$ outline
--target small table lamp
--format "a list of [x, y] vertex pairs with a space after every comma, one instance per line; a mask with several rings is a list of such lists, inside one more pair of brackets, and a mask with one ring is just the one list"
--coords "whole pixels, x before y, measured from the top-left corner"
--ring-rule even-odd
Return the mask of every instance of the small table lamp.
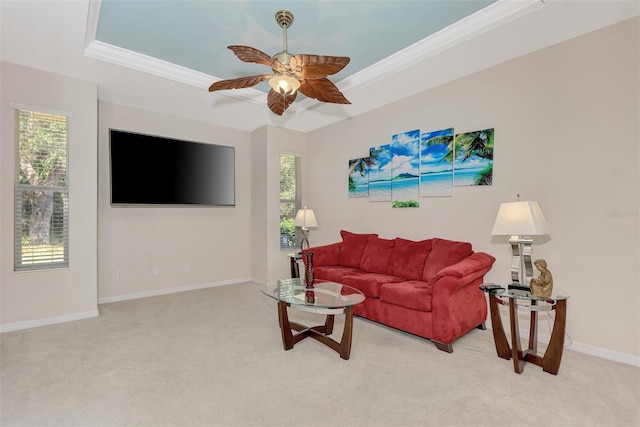
[[502, 203], [498, 212], [491, 234], [496, 235], [507, 235], [511, 236], [509, 241], [512, 247], [512, 260], [511, 271], [512, 281], [529, 288], [529, 283], [533, 275], [531, 256], [533, 240], [531, 236], [549, 234], [550, 230], [546, 220], [537, 202], [533, 201], [518, 201], [516, 202]]
[[309, 228], [317, 228], [318, 226], [313, 210], [309, 209], [305, 206], [303, 209], [299, 209], [297, 213], [295, 218], [294, 223], [296, 227], [300, 227], [302, 232], [302, 239], [300, 245], [300, 250], [304, 249], [305, 242], [307, 249], [310, 245], [308, 239]]

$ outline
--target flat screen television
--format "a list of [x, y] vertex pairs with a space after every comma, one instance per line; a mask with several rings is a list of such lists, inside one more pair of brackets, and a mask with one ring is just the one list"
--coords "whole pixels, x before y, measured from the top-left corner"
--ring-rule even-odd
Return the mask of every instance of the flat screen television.
[[188, 141], [110, 129], [110, 183], [111, 205], [184, 205], [235, 206], [235, 147]]

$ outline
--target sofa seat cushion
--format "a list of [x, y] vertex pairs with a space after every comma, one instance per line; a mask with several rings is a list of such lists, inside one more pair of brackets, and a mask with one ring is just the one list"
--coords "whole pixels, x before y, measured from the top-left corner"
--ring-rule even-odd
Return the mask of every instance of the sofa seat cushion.
[[395, 239], [383, 239], [376, 236], [369, 236], [367, 244], [364, 250], [360, 264], [360, 268], [365, 271], [374, 273], [387, 274], [390, 258], [393, 252], [395, 245]]
[[380, 289], [382, 285], [390, 283], [400, 282], [404, 280], [403, 278], [384, 274], [374, 273], [358, 273], [356, 274], [348, 274], [341, 277], [339, 283], [353, 287], [364, 293], [366, 297], [378, 298], [380, 294]]
[[389, 274], [402, 277], [408, 280], [422, 280], [426, 260], [431, 250], [431, 239], [419, 241], [414, 241], [401, 238], [395, 238], [395, 247], [389, 263]]
[[466, 242], [452, 241], [444, 239], [433, 238], [431, 250], [426, 260], [422, 276], [422, 281], [428, 281], [434, 277], [439, 271], [446, 267], [456, 264], [472, 254], [473, 252], [471, 243]]
[[360, 268], [360, 265], [362, 257], [370, 236], [377, 236], [377, 234], [362, 234], [352, 233], [345, 230], [341, 230], [342, 243], [339, 258], [339, 265], [349, 267]]
[[380, 301], [384, 303], [388, 303], [416, 310], [430, 312], [432, 311], [432, 288], [424, 281], [405, 281], [397, 283], [392, 283], [384, 284], [380, 290]]
[[[340, 278], [346, 275], [352, 274], [365, 273], [361, 270], [356, 268], [351, 267], [339, 266], [321, 266], [319, 267], [314, 267], [314, 275], [316, 279], [341, 283]], [[302, 271], [300, 275], [303, 275]]]

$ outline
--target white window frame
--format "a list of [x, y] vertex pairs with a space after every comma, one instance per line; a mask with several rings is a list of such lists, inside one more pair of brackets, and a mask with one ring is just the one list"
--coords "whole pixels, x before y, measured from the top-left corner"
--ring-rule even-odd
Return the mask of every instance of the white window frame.
[[[69, 137], [70, 119], [74, 113], [59, 110], [14, 103], [9, 103], [10, 108], [15, 109], [15, 163], [14, 186], [14, 271], [29, 271], [69, 267]], [[65, 177], [62, 183], [48, 183], [44, 182], [35, 184], [21, 182], [20, 176], [21, 166], [21, 152], [20, 142], [21, 138], [20, 121], [21, 112], [33, 115], [51, 116], [52, 121], [65, 123], [63, 141], [61, 137], [57, 142], [64, 142], [64, 146], [60, 151], [64, 157], [64, 166], [61, 170]], [[58, 224], [53, 227], [60, 241], [58, 245], [45, 244], [33, 245], [29, 242], [23, 242], [23, 238], [31, 236], [24, 234], [24, 202], [26, 193], [50, 193], [51, 200], [51, 221], [58, 219]], [[47, 234], [52, 231], [48, 229]]]

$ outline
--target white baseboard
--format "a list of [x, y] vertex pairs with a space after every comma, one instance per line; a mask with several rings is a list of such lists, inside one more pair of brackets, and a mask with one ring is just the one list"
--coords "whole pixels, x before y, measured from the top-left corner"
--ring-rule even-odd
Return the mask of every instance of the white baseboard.
[[24, 321], [0, 324], [0, 333], [8, 332], [55, 324], [84, 319], [91, 318], [99, 316], [99, 309], [89, 311], [65, 315], [39, 319]]
[[220, 286], [242, 283], [250, 282], [251, 278], [241, 278], [237, 279], [209, 283], [183, 286], [174, 288], [161, 289], [137, 293], [118, 295], [116, 296], [99, 298], [98, 303], [101, 304], [128, 300], [175, 293], [202, 289]]
[[573, 341], [570, 346], [566, 347], [575, 351], [591, 355], [605, 359], [633, 366], [640, 367], [640, 357], [593, 346], [586, 344]]
[[[629, 354], [614, 351], [574, 341], [568, 334], [565, 337], [564, 350], [569, 349], [578, 352], [595, 356], [601, 358], [633, 366], [640, 367], [640, 356], [636, 356]], [[540, 344], [547, 345], [550, 340], [550, 334], [539, 332], [538, 337], [538, 341]], [[529, 333], [529, 330], [520, 329], [520, 338], [524, 337], [525, 343]], [[510, 345], [510, 338], [508, 329], [505, 332]], [[489, 321], [486, 325], [488, 331], [492, 329]], [[508, 319], [506, 325], [507, 329], [508, 327]]]

